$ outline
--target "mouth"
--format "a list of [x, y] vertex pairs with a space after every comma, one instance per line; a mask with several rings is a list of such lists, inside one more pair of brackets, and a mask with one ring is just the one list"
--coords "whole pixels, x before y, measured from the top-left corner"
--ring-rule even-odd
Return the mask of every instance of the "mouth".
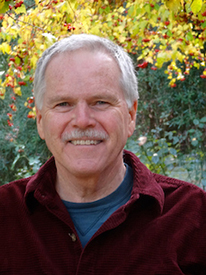
[[71, 144], [75, 146], [94, 146], [99, 144], [107, 140], [109, 136], [108, 135], [106, 132], [93, 129], [81, 130], [77, 129], [70, 132], [67, 132], [63, 133], [62, 138], [63, 142], [65, 142]]
[[70, 140], [69, 142], [74, 145], [96, 145], [102, 142], [101, 140]]

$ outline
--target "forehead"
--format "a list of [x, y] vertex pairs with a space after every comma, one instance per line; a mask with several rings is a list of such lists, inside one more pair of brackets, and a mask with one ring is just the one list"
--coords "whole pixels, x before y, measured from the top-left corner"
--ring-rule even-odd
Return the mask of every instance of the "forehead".
[[121, 73], [119, 67], [116, 62], [111, 56], [106, 53], [102, 52], [93, 52], [86, 50], [79, 50], [72, 52], [66, 52], [60, 53], [52, 58], [47, 67], [45, 73], [45, 79], [46, 81], [58, 78], [59, 80], [65, 77], [73, 79], [73, 77], [78, 78], [78, 75], [83, 81], [84, 77], [88, 77], [90, 74], [92, 78], [93, 77], [104, 76], [109, 78], [113, 78], [120, 79]]
[[61, 93], [66, 91], [70, 93], [78, 95], [83, 92], [88, 94], [95, 91], [97, 93], [106, 92], [106, 90], [111, 92], [116, 90], [117, 94], [121, 89], [121, 95], [122, 92], [120, 80], [121, 76], [121, 72], [115, 60], [109, 55], [103, 52], [92, 52], [83, 50], [79, 50], [74, 52], [68, 53], [62, 53], [57, 55], [52, 59], [47, 67], [45, 74], [46, 86], [46, 94], [51, 93], [50, 91]]

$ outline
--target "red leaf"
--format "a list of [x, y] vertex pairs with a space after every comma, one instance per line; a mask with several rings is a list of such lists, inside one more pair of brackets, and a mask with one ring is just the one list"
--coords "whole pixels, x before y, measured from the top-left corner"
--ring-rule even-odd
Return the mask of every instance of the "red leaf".
[[148, 61], [147, 63], [146, 61], [142, 63], [137, 65], [137, 67], [141, 68], [142, 69], [146, 68], [148, 65]]

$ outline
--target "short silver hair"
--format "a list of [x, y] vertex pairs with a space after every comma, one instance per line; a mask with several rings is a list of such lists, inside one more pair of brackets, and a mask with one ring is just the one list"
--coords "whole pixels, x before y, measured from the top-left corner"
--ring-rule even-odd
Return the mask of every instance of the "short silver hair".
[[76, 35], [72, 35], [57, 42], [47, 49], [45, 51], [42, 56], [37, 63], [37, 67], [35, 72], [34, 83], [34, 93], [36, 105], [38, 109], [42, 109], [43, 105], [43, 99], [46, 88], [45, 77], [45, 72], [48, 65], [52, 58], [57, 55], [61, 53], [68, 52], [72, 52], [76, 51], [80, 49], [86, 50], [92, 52], [100, 52], [105, 53], [112, 57], [117, 64], [120, 69], [121, 73], [121, 77], [120, 81], [129, 110], [138, 98], [137, 78], [134, 67], [133, 62], [129, 55], [123, 49], [123, 48], [115, 44], [111, 41], [105, 38], [100, 37], [95, 35], [87, 34], [78, 34]]

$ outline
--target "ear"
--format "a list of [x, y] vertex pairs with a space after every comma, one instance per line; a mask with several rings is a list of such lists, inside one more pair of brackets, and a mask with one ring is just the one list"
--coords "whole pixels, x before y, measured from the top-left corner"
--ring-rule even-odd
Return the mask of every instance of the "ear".
[[36, 107], [38, 106], [35, 106], [36, 110], [36, 118], [37, 128], [40, 138], [44, 140], [45, 138], [43, 128], [42, 113], [40, 112], [43, 112]]
[[133, 103], [133, 105], [129, 110], [129, 118], [128, 133], [128, 137], [130, 137], [133, 133], [135, 129], [136, 123], [136, 115], [138, 103], [137, 100]]

